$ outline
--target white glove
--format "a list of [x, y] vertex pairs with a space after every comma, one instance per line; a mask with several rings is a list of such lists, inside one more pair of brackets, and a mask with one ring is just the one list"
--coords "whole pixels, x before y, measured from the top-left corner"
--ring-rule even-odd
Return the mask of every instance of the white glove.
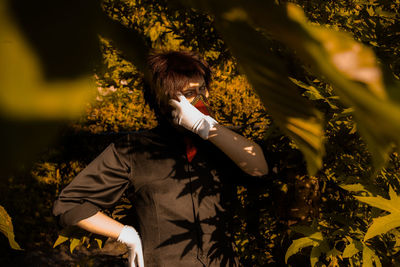
[[183, 95], [179, 95], [178, 98], [181, 101], [179, 102], [173, 99], [169, 100], [169, 104], [174, 108], [175, 108], [172, 112], [173, 121], [177, 124], [182, 126], [187, 129], [199, 135], [203, 139], [207, 140], [209, 136], [209, 132], [211, 128], [218, 124], [213, 118], [200, 112], [197, 108], [190, 104], [190, 103]]
[[136, 261], [138, 267], [144, 267], [144, 261], [141, 241], [140, 237], [136, 230], [132, 227], [127, 225], [125, 225], [120, 233], [118, 238], [117, 240], [122, 243], [126, 244], [128, 248], [129, 262], [129, 266], [132, 267], [136, 267], [135, 263]]

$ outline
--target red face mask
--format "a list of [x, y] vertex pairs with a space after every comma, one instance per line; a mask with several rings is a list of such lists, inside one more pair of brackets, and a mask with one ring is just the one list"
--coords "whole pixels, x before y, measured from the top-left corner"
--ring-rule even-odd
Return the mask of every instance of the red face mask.
[[191, 103], [194, 106], [201, 112], [206, 115], [211, 115], [211, 110], [208, 102], [204, 95], [200, 94], [196, 96]]
[[[194, 98], [191, 104], [194, 106], [201, 112], [206, 115], [211, 115], [211, 110], [209, 106], [208, 102], [205, 96], [200, 94]], [[186, 147], [187, 159], [190, 163], [191, 162], [195, 156], [197, 152], [197, 149], [189, 138], [185, 138]]]

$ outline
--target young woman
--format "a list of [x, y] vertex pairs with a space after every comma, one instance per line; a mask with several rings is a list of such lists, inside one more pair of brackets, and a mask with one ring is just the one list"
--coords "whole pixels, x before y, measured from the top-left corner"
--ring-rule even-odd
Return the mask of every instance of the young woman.
[[[152, 130], [127, 135], [110, 145], [80, 173], [74, 179], [61, 193], [54, 205], [54, 214], [60, 217], [60, 222], [63, 226], [76, 225], [91, 232], [114, 238], [128, 246], [130, 266], [233, 266], [238, 264], [232, 245], [230, 224], [232, 207], [234, 202], [235, 184], [240, 179], [252, 179], [248, 176], [262, 176], [267, 174], [268, 167], [262, 151], [257, 144], [226, 128], [213, 119], [207, 100], [209, 94], [210, 70], [207, 63], [191, 52], [168, 51], [151, 55], [148, 59], [154, 82], [148, 92], [159, 118], [159, 126]], [[124, 225], [101, 212], [102, 209], [111, 207], [117, 202], [129, 186], [134, 192], [132, 201], [137, 222], [135, 228], [129, 225]]]

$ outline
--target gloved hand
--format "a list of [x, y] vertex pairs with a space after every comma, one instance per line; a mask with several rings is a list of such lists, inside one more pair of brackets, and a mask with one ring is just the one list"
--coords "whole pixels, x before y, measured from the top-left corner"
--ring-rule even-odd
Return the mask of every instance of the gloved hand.
[[209, 132], [211, 128], [218, 124], [213, 118], [200, 112], [197, 108], [190, 104], [190, 102], [182, 95], [178, 95], [179, 102], [173, 99], [169, 100], [169, 104], [175, 109], [172, 112], [173, 121], [177, 124], [182, 126], [187, 129], [199, 135], [203, 139], [207, 140], [209, 136]]
[[144, 261], [141, 241], [140, 237], [136, 230], [132, 227], [127, 225], [125, 225], [122, 230], [117, 240], [122, 243], [126, 244], [128, 248], [129, 260], [129, 266], [132, 267], [136, 267], [135, 263], [136, 261], [138, 267], [144, 267]]

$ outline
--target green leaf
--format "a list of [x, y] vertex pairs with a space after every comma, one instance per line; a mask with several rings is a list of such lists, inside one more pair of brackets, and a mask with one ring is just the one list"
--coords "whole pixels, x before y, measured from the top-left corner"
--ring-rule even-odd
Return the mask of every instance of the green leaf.
[[73, 238], [72, 238], [70, 242], [70, 252], [73, 253], [74, 249], [78, 246], [82, 244], [82, 243], [81, 239]]
[[394, 214], [387, 215], [382, 217], [374, 218], [372, 223], [368, 229], [364, 237], [364, 241], [365, 241], [378, 235], [386, 233], [391, 230], [395, 228], [400, 226], [400, 213], [392, 213]]
[[101, 239], [97, 238], [95, 238], [95, 242], [96, 241], [99, 248], [101, 249], [103, 244], [103, 241]]
[[312, 228], [306, 227], [301, 227], [297, 226], [299, 227], [292, 227], [298, 230], [308, 234], [307, 237], [300, 238], [292, 241], [292, 243], [289, 247], [285, 255], [285, 262], [287, 263], [288, 258], [293, 255], [297, 253], [303, 248], [310, 246], [320, 246], [320, 251], [321, 251], [325, 250], [326, 246], [325, 242], [323, 240], [323, 236], [321, 232], [310, 232]]
[[397, 199], [393, 200], [389, 200], [384, 198], [380, 196], [374, 197], [368, 197], [354, 196], [356, 199], [367, 204], [372, 206], [389, 212], [400, 213], [400, 201]]
[[361, 242], [360, 242], [356, 240], [351, 239], [351, 242], [347, 245], [342, 254], [343, 258], [350, 258], [352, 257], [363, 249]]
[[396, 241], [393, 247], [399, 247], [400, 245], [400, 231], [399, 231], [395, 229], [394, 228], [391, 232], [394, 236]]
[[306, 236], [310, 236], [316, 232], [316, 229], [312, 227], [308, 226], [296, 225], [289, 228], [298, 233], [300, 233]]
[[343, 189], [352, 192], [361, 192], [359, 191], [368, 192], [370, 195], [371, 193], [364, 187], [365, 186], [359, 183], [355, 183], [357, 184], [344, 184], [338, 185]]
[[315, 232], [313, 233], [307, 237], [315, 241], [319, 242], [323, 241], [323, 236], [321, 232]]
[[400, 203], [400, 198], [396, 193], [392, 187], [393, 186], [389, 186], [389, 194], [390, 200], [395, 201], [399, 203]]
[[69, 238], [65, 236], [61, 235], [59, 235], [53, 246], [53, 248], [54, 248], [63, 243], [67, 241]]
[[375, 266], [378, 267], [382, 267], [382, 266], [381, 262], [379, 258], [375, 253], [373, 256], [373, 261], [375, 262]]
[[326, 239], [324, 240], [322, 240], [319, 244], [318, 248], [320, 249], [321, 253], [322, 253], [326, 254], [329, 250], [330, 251], [329, 243], [328, 243]]
[[376, 267], [380, 267], [382, 266], [378, 256], [376, 255], [374, 251], [364, 244], [363, 245], [362, 267], [373, 267], [373, 262], [375, 262]]
[[0, 24], [3, 28], [0, 32], [0, 40], [8, 40], [0, 42], [0, 56], [2, 63], [0, 67], [0, 97], [1, 115], [13, 119], [74, 119], [81, 115], [86, 105], [90, 99], [94, 99], [95, 85], [94, 81], [87, 75], [81, 75], [81, 77], [68, 80], [55, 79], [49, 80], [44, 73], [40, 59], [21, 32], [14, 21], [10, 11], [7, 8], [6, 1], [0, 1]]
[[287, 261], [289, 257], [297, 253], [302, 249], [309, 246], [314, 246], [315, 241], [307, 237], [303, 237], [296, 240], [293, 240], [292, 244], [289, 247], [285, 255], [285, 262], [287, 265]]
[[363, 197], [355, 196], [355, 198], [362, 202], [363, 202], [377, 208], [390, 212], [391, 214], [373, 219], [373, 221], [364, 237], [364, 241], [365, 241], [378, 235], [383, 234], [395, 228], [400, 226], [400, 198], [394, 191], [390, 186], [389, 191], [390, 199], [386, 199], [380, 196], [374, 197]]
[[321, 256], [321, 251], [320, 247], [316, 247], [314, 246], [311, 251], [310, 256], [310, 261], [311, 267], [314, 267], [319, 260], [320, 254]]
[[11, 218], [8, 214], [6, 210], [1, 206], [0, 207], [0, 232], [2, 232], [7, 238], [11, 247], [12, 248], [16, 250], [22, 250], [19, 245], [15, 240], [15, 236], [14, 234], [12, 222]]
[[326, 253], [326, 257], [332, 258], [336, 258], [338, 256], [342, 254], [341, 252], [334, 247]]

